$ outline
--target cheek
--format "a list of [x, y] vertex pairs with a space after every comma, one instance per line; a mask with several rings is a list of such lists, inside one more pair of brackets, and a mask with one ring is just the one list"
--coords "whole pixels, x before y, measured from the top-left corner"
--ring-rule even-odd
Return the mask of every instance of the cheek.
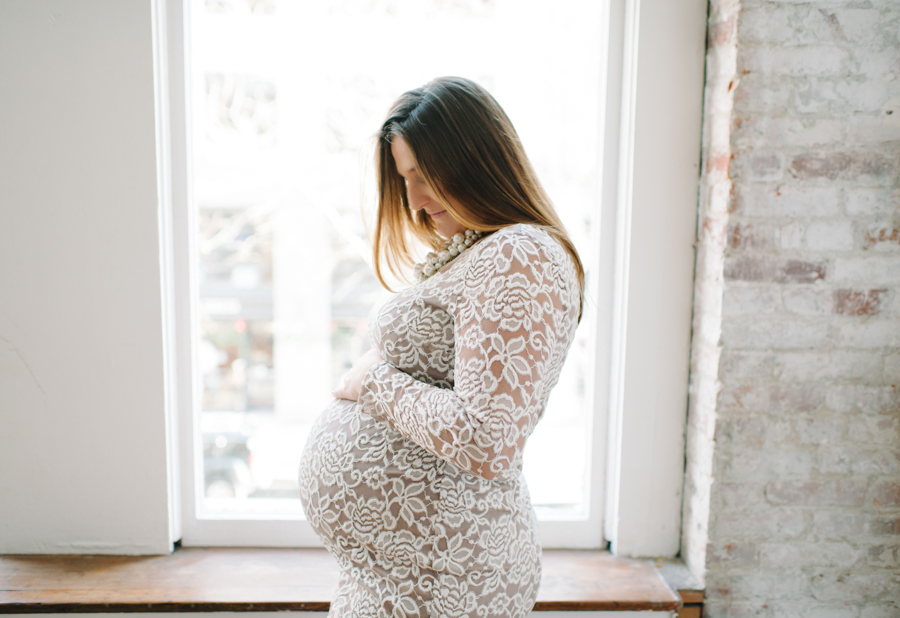
[[430, 201], [437, 202], [437, 198], [427, 184], [421, 183], [417, 183], [416, 189], [419, 196], [426, 198]]
[[415, 182], [407, 182], [405, 185], [407, 194], [412, 201], [413, 198], [420, 199], [426, 194], [423, 190], [428, 188], [424, 187]]

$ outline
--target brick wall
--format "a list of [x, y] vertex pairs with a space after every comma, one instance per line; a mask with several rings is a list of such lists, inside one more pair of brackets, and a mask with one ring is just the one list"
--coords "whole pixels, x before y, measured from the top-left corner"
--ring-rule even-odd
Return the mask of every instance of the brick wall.
[[858, 2], [773, 2], [743, 0], [738, 20], [738, 78], [731, 130], [733, 198], [726, 233], [716, 424], [706, 566], [707, 616], [757, 616], [817, 618], [884, 618], [900, 616], [900, 2], [881, 0]]

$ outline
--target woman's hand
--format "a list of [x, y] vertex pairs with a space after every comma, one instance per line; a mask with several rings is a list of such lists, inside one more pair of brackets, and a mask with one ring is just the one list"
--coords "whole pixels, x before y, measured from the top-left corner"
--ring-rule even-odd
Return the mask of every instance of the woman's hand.
[[370, 368], [375, 364], [384, 360], [376, 349], [370, 349], [367, 353], [362, 356], [342, 378], [340, 386], [332, 393], [335, 398], [356, 401], [359, 399], [362, 381]]

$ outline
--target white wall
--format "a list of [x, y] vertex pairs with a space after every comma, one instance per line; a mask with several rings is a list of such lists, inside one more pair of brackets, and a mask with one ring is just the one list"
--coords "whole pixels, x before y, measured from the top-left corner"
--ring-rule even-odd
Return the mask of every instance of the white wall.
[[767, 606], [769, 616], [900, 616], [900, 486], [900, 190], [900, 13], [897, 1], [796, 3], [744, 0], [714, 0], [715, 13], [729, 13], [739, 22], [711, 26], [714, 40], [736, 44], [734, 104], [730, 134], [724, 134], [732, 157], [727, 168], [732, 195], [723, 242], [720, 360], [712, 377], [721, 389], [705, 421], [714, 424], [708, 538], [702, 554], [707, 570], [704, 615], [711, 617], [752, 615]]
[[151, 3], [147, 0], [4, 0], [0, 5], [0, 485], [0, 553], [164, 553], [170, 551], [165, 418]]

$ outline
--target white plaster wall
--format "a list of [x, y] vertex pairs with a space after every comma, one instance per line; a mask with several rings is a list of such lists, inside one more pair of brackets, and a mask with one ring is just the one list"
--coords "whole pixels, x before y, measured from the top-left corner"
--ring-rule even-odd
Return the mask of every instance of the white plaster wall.
[[151, 4], [148, 0], [5, 0], [0, 3], [0, 553], [164, 553], [170, 551], [165, 428]]

